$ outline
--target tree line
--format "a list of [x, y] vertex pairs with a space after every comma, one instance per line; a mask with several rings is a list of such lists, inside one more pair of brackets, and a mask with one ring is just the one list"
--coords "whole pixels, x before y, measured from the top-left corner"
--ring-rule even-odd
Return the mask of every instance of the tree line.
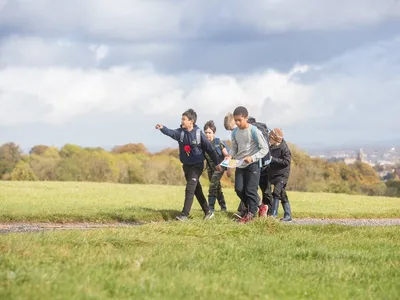
[[[30, 181], [83, 181], [108, 182], [130, 184], [152, 184], [181, 185], [185, 183], [177, 148], [168, 148], [156, 153], [150, 153], [142, 143], [117, 146], [109, 151], [99, 148], [82, 147], [72, 144], [66, 144], [60, 149], [45, 145], [36, 145], [25, 155], [17, 144], [11, 142], [1, 145], [0, 150], [0, 179], [5, 180]], [[348, 166], [342, 162], [330, 162], [317, 158], [312, 158], [292, 144], [289, 146], [292, 153], [291, 175], [288, 184], [288, 190], [310, 192], [324, 192], [389, 196], [400, 197], [400, 182], [398, 178], [384, 182], [380, 180], [375, 170], [367, 164], [358, 162]], [[233, 187], [234, 175], [228, 178], [225, 174], [221, 183], [227, 187]], [[208, 179], [205, 171], [203, 182]]]

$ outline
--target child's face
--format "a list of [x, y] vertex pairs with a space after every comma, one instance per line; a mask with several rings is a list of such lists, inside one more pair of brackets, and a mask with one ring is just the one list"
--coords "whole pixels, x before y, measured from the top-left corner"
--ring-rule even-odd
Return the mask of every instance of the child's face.
[[204, 132], [205, 135], [208, 140], [211, 141], [214, 139], [214, 132], [209, 128], [207, 128]]
[[270, 136], [269, 140], [269, 144], [272, 145], [278, 144], [278, 142], [277, 142], [272, 138]]
[[280, 143], [274, 139], [273, 138], [273, 133], [270, 133], [269, 140], [270, 145], [279, 145]]
[[244, 117], [241, 115], [234, 115], [235, 124], [236, 124], [239, 129], [244, 129], [248, 127], [248, 121], [247, 123], [248, 117]]
[[186, 129], [191, 127], [192, 125], [193, 127], [193, 121], [188, 119], [189, 118], [185, 115], [183, 115], [181, 119], [181, 124], [183, 129], [184, 128]]

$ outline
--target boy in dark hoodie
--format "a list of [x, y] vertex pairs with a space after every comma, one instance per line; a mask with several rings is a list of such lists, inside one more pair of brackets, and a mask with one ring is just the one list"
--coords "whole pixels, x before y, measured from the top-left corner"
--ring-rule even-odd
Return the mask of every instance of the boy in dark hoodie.
[[184, 206], [181, 214], [176, 217], [177, 220], [182, 221], [187, 221], [193, 202], [194, 195], [196, 197], [205, 215], [204, 219], [209, 220], [215, 215], [210, 210], [199, 180], [204, 168], [205, 151], [216, 165], [216, 170], [222, 171], [222, 168], [219, 164], [216, 152], [213, 149], [211, 144], [206, 138], [204, 134], [196, 124], [197, 118], [196, 112], [192, 109], [189, 109], [182, 114], [181, 123], [181, 127], [175, 130], [169, 129], [161, 124], [156, 124], [156, 129], [160, 129], [162, 133], [178, 141], [179, 147], [180, 160], [182, 163], [186, 181], [185, 197]]

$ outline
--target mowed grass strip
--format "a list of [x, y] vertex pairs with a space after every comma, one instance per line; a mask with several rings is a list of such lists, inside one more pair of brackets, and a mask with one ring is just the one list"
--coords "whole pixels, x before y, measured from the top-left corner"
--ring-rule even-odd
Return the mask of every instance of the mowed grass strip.
[[43, 232], [0, 235], [0, 299], [203, 299], [397, 299], [400, 294], [400, 274], [399, 227], [354, 227], [334, 225], [320, 226], [290, 226], [268, 219], [260, 219], [248, 225], [242, 225], [223, 219], [214, 219], [207, 222], [195, 220], [187, 223], [155, 223], [131, 228]]
[[[101, 223], [126, 221], [131, 222], [145, 222], [171, 220], [181, 211], [183, 205], [184, 191], [184, 186], [142, 185], [128, 185], [104, 183], [72, 182], [16, 182], [0, 181], [0, 222], [4, 223], [11, 222], [97, 222]], [[355, 195], [289, 192], [294, 218], [314, 217], [319, 218], [395, 218], [400, 217], [400, 198], [378, 197], [372, 197]], [[232, 188], [224, 188], [226, 198], [229, 212], [235, 212], [239, 202]], [[195, 219], [204, 216], [196, 200], [194, 200], [192, 215]], [[207, 187], [203, 187], [206, 195], [207, 195]], [[284, 213], [280, 206], [280, 216]]]

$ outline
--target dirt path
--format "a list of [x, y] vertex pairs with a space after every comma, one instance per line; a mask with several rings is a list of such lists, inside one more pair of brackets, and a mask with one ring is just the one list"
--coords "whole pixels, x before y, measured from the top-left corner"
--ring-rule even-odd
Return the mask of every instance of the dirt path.
[[3, 223], [0, 223], [0, 233], [21, 232], [35, 232], [47, 230], [68, 230], [75, 229], [86, 230], [90, 230], [104, 228], [117, 228], [138, 226], [142, 224], [136, 223], [107, 223], [103, 224], [93, 223], [80, 223], [64, 223], [63, 224], [57, 223], [11, 223], [7, 224]]
[[[0, 233], [23, 232], [38, 232], [48, 230], [70, 230], [72, 229], [89, 230], [104, 228], [118, 228], [138, 226], [142, 224], [138, 223], [110, 223], [106, 224], [88, 223], [66, 223], [62, 224], [56, 223], [17, 223], [1, 224], [0, 222]], [[333, 224], [353, 226], [400, 226], [400, 218], [390, 219], [333, 219], [311, 218], [306, 218], [302, 219], [296, 219], [287, 224], [298, 225], [322, 225]]]

